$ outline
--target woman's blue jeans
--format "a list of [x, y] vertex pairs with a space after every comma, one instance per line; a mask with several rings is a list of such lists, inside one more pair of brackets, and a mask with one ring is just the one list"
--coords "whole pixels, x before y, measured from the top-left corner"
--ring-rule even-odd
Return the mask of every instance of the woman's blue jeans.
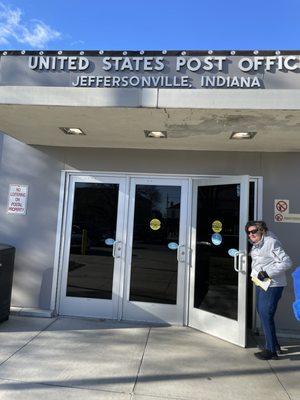
[[267, 291], [265, 291], [259, 287], [256, 287], [256, 295], [257, 311], [260, 318], [264, 334], [266, 343], [265, 348], [273, 353], [275, 353], [279, 345], [276, 334], [274, 318], [278, 303], [282, 295], [284, 287], [269, 287]]

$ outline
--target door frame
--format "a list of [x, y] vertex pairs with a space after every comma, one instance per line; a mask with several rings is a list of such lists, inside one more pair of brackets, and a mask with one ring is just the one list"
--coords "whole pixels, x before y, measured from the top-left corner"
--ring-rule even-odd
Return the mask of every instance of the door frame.
[[[59, 297], [59, 305], [58, 312], [64, 315], [73, 315], [72, 308], [76, 308], [76, 315], [81, 316], [116, 319], [118, 318], [119, 292], [119, 285], [121, 272], [124, 268], [124, 259], [125, 249], [123, 244], [124, 240], [125, 214], [126, 208], [126, 181], [124, 177], [119, 177], [92, 175], [85, 175], [77, 174], [70, 176], [68, 183], [68, 189], [66, 197], [66, 216], [64, 228], [64, 245], [62, 249], [62, 266]], [[87, 183], [104, 184], [109, 183], [118, 185], [118, 197], [116, 227], [116, 236], [115, 241], [121, 244], [118, 257], [114, 257], [113, 263], [112, 292], [112, 300], [104, 299], [66, 296], [66, 290], [68, 278], [72, 226], [74, 204], [74, 199], [76, 183]]]
[[247, 305], [247, 288], [248, 276], [247, 272], [248, 256], [248, 241], [244, 231], [244, 227], [249, 219], [249, 189], [250, 187], [249, 176], [246, 175], [238, 177], [224, 177], [216, 179], [210, 179], [206, 181], [205, 179], [193, 180], [192, 218], [192, 237], [191, 248], [196, 249], [196, 239], [197, 234], [196, 229], [198, 218], [197, 212], [198, 192], [198, 187], [215, 186], [240, 185], [240, 197], [238, 215], [239, 226], [238, 230], [239, 234], [238, 249], [239, 255], [232, 259], [232, 268], [236, 269], [237, 277], [237, 319], [233, 319], [208, 311], [193, 307], [194, 301], [196, 258], [196, 250], [192, 252], [191, 273], [190, 285], [189, 312], [189, 326], [197, 329], [240, 346], [245, 347], [246, 341]]
[[[135, 312], [138, 320], [143, 320], [143, 315], [148, 314], [149, 318], [147, 322], [183, 324], [185, 303], [184, 304], [185, 283], [187, 259], [188, 238], [186, 228], [188, 224], [188, 188], [189, 182], [187, 178], [171, 177], [159, 176], [161, 177], [130, 177], [130, 192], [129, 196], [130, 200], [128, 214], [128, 224], [126, 250], [124, 289], [122, 293], [123, 302], [122, 313], [126, 320], [132, 320]], [[177, 295], [176, 304], [170, 304], [154, 303], [138, 301], [129, 301], [130, 289], [131, 266], [133, 234], [134, 227], [135, 197], [137, 185], [146, 185], [181, 186], [180, 213], [179, 236], [179, 245], [184, 245], [184, 250], [185, 254], [182, 259], [178, 261], [177, 286]]]
[[[190, 256], [188, 258], [189, 268], [186, 269], [187, 272], [185, 282], [185, 300], [184, 317], [184, 321], [183, 325], [188, 327], [189, 323], [189, 305], [191, 270], [190, 266], [192, 261], [191, 257], [192, 255], [191, 251], [192, 231], [192, 209], [193, 187], [193, 183], [194, 179], [214, 179], [227, 178], [225, 177], [232, 178], [239, 177], [242, 175], [189, 175], [189, 202], [187, 235], [188, 239], [189, 247], [188, 251]], [[261, 220], [263, 217], [263, 176], [249, 176], [249, 183], [254, 183], [254, 211], [253, 209], [254, 220]], [[252, 286], [252, 303], [251, 307], [252, 311], [252, 331], [257, 331], [260, 325], [260, 322], [256, 310], [256, 293], [255, 288], [256, 287]]]
[[[60, 299], [63, 262], [63, 251], [66, 239], [65, 230], [67, 215], [68, 193], [70, 180], [73, 175], [88, 176], [119, 177], [126, 178], [126, 192], [128, 194], [130, 177], [141, 177], [146, 178], [155, 177], [178, 178], [186, 178], [189, 180], [188, 191], [188, 198], [189, 200], [187, 222], [187, 240], [190, 244], [191, 236], [191, 210], [192, 182], [193, 178], [202, 179], [220, 178], [224, 176], [232, 177], [236, 175], [226, 175], [214, 174], [210, 175], [198, 174], [181, 174], [145, 173], [141, 173], [130, 171], [119, 172], [113, 171], [91, 171], [69, 170], [62, 170], [61, 174], [59, 194], [57, 220], [56, 237], [52, 284], [50, 303], [50, 310], [54, 316], [58, 314]], [[262, 219], [263, 199], [263, 176], [250, 176], [250, 182], [254, 182], [254, 219]], [[189, 298], [189, 290], [190, 268], [186, 268], [186, 273], [184, 285], [184, 305], [183, 326], [188, 326]], [[252, 326], [253, 330], [257, 329], [258, 321], [255, 311], [255, 292], [253, 292], [252, 313]], [[128, 205], [129, 197], [126, 198], [127, 204], [124, 219], [126, 225], [128, 217]], [[190, 256], [187, 256], [187, 262], [190, 263]], [[119, 320], [122, 315], [118, 315]], [[125, 281], [123, 278], [121, 284]]]

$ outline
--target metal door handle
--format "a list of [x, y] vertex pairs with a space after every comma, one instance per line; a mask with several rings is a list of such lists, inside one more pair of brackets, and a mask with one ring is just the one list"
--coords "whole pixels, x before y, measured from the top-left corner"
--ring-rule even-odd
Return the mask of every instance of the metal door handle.
[[244, 272], [239, 268], [240, 266], [240, 257], [241, 255], [245, 255], [246, 254], [242, 251], [237, 251], [234, 255], [234, 270], [237, 272], [241, 272], [239, 273]]
[[121, 258], [120, 252], [122, 249], [122, 242], [120, 241], [115, 241], [113, 245], [113, 249], [112, 256], [115, 258]]
[[185, 246], [183, 245], [179, 245], [177, 249], [177, 261], [180, 262], [185, 262], [186, 256]]

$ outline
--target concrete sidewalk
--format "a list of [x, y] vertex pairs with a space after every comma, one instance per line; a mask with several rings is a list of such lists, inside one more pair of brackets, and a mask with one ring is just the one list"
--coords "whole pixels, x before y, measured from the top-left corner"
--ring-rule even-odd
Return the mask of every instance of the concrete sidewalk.
[[279, 360], [269, 362], [256, 360], [252, 355], [256, 348], [243, 349], [189, 328], [181, 327], [152, 327], [132, 323], [66, 318], [37, 318], [12, 316], [9, 321], [0, 324], [0, 399], [28, 400], [35, 399], [51, 400], [64, 399], [142, 400], [179, 399], [216, 400], [251, 400], [270, 399], [275, 400], [300, 399], [300, 346], [297, 341], [285, 341], [286, 353], [280, 356]]

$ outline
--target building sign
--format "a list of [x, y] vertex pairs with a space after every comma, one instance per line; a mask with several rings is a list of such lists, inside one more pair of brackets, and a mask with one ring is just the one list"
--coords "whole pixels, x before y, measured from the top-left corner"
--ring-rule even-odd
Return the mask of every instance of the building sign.
[[300, 223], [300, 214], [290, 213], [289, 210], [289, 200], [285, 199], [275, 199], [274, 202], [274, 221], [276, 222], [291, 223]]
[[26, 185], [11, 184], [10, 186], [9, 184], [8, 206], [7, 213], [9, 214], [13, 214], [26, 215], [27, 211], [28, 186]]
[[85, 87], [94, 88], [144, 88], [227, 89], [300, 89], [300, 55], [291, 54], [277, 55], [259, 55], [255, 56], [239, 55], [205, 55], [197, 55], [197, 51], [190, 55], [171, 55], [165, 54], [157, 55], [158, 51], [148, 55], [132, 52], [137, 55], [125, 56], [126, 52], [114, 52], [101, 54], [94, 52], [87, 52], [93, 55], [65, 55], [52, 52], [44, 55], [37, 54], [29, 55], [1, 55], [1, 74], [0, 85], [27, 86]]

